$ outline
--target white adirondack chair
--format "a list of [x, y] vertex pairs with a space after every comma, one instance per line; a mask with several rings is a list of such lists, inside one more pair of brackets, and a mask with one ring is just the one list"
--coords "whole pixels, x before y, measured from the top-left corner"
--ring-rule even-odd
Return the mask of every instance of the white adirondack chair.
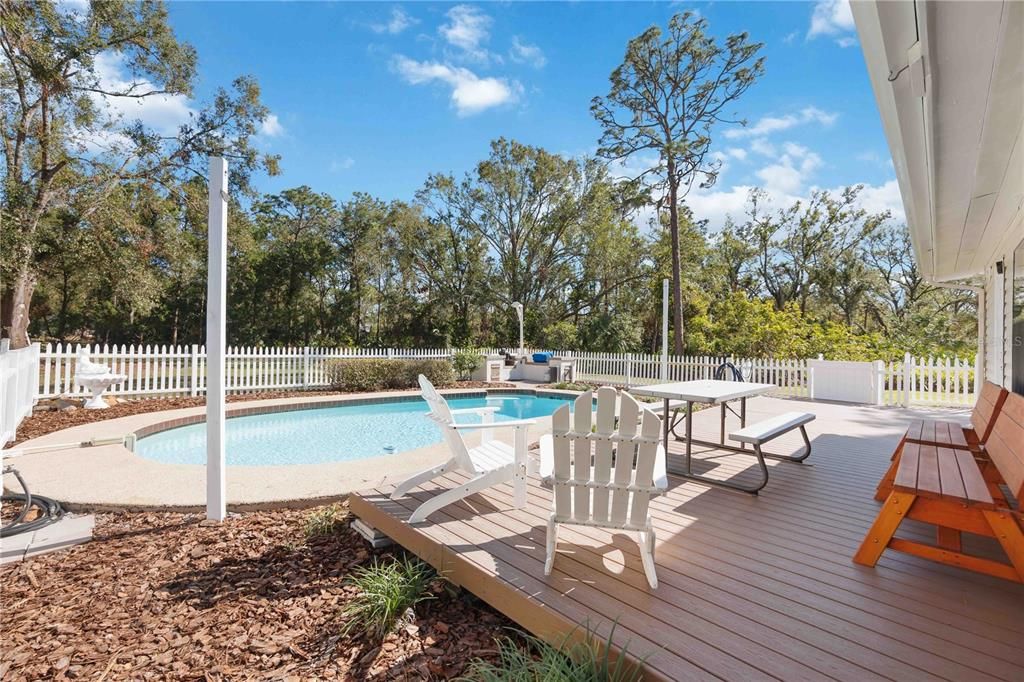
[[550, 574], [554, 563], [559, 525], [567, 524], [637, 531], [644, 572], [652, 589], [658, 587], [654, 559], [655, 533], [649, 513], [649, 500], [667, 489], [664, 449], [660, 442], [661, 418], [644, 408], [629, 394], [623, 393], [620, 399], [618, 430], [616, 430], [616, 389], [604, 386], [598, 390], [596, 429], [592, 429], [592, 393], [588, 392], [577, 398], [573, 414], [567, 404], [554, 412], [552, 435], [541, 439], [541, 476], [553, 484], [553, 510], [548, 520], [545, 574]]
[[[453, 410], [424, 375], [419, 375], [419, 381], [423, 397], [430, 409], [429, 417], [439, 425], [452, 457], [445, 463], [417, 474], [398, 485], [391, 495], [391, 499], [398, 499], [414, 488], [449, 471], [461, 471], [474, 476], [464, 484], [440, 494], [421, 504], [409, 518], [409, 524], [423, 521], [432, 513], [467, 496], [504, 482], [513, 481], [516, 507], [524, 507], [526, 503], [527, 447], [528, 428], [535, 420], [493, 421], [493, 415], [499, 408], [489, 407], [459, 409]], [[494, 429], [512, 429], [514, 433], [514, 446], [491, 438]], [[469, 448], [463, 438], [463, 432], [482, 430], [481, 445]], [[456, 423], [455, 415], [479, 414], [482, 423]]]

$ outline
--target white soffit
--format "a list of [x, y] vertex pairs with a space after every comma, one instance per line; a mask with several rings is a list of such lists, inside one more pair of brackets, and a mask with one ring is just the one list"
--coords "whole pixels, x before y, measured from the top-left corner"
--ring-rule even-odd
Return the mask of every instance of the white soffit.
[[[1015, 1], [882, 2], [856, 1], [851, 3], [876, 98], [892, 154], [918, 262], [925, 277], [941, 279], [969, 276], [981, 271], [993, 259], [1019, 215], [1024, 197], [1024, 3]], [[913, 58], [919, 49], [924, 61], [924, 97]]]

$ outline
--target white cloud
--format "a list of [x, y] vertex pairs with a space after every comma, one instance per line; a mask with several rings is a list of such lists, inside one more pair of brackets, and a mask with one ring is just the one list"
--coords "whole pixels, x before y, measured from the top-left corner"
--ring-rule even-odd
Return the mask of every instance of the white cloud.
[[729, 148], [725, 153], [734, 158], [743, 161], [747, 159], [748, 154], [746, 150], [741, 148]]
[[449, 22], [440, 26], [438, 30], [447, 42], [453, 46], [460, 49], [465, 57], [478, 61], [487, 62], [490, 53], [481, 45], [489, 40], [492, 18], [478, 8], [468, 5], [457, 5], [446, 12]]
[[[188, 98], [183, 95], [153, 95], [145, 97], [133, 97], [102, 95], [96, 94], [94, 100], [98, 106], [106, 106], [112, 115], [127, 121], [139, 120], [165, 134], [173, 133], [194, 114], [195, 110], [190, 107]], [[131, 93], [138, 94], [158, 90], [158, 86], [145, 79], [134, 79], [128, 74], [123, 73], [123, 57], [114, 53], [102, 53], [94, 60], [100, 88], [107, 92]]]
[[547, 60], [541, 48], [535, 45], [523, 43], [518, 36], [513, 36], [510, 58], [514, 61], [520, 63], [527, 63], [536, 68], [543, 68], [546, 64]]
[[819, 0], [814, 7], [807, 35], [808, 40], [821, 36], [831, 36], [836, 37], [835, 42], [841, 47], [846, 48], [857, 44], [855, 33], [855, 25], [848, 0]]
[[824, 126], [832, 126], [839, 114], [826, 112], [813, 106], [802, 108], [799, 112], [782, 116], [765, 116], [758, 120], [752, 125], [741, 128], [728, 129], [724, 134], [726, 138], [735, 139], [746, 137], [762, 136], [792, 128], [796, 126], [812, 123], [817, 123]]
[[261, 123], [259, 133], [267, 137], [276, 137], [282, 135], [285, 131], [284, 127], [280, 122], [278, 116], [275, 114], [269, 114]]
[[798, 192], [805, 186], [807, 179], [823, 164], [820, 156], [805, 147], [788, 141], [783, 146], [784, 152], [777, 162], [758, 170], [755, 174], [762, 182], [762, 186], [770, 195], [790, 195]]
[[393, 67], [408, 83], [416, 85], [438, 81], [451, 87], [451, 100], [460, 116], [475, 114], [489, 108], [515, 101], [523, 89], [519, 82], [491, 77], [480, 77], [468, 69], [435, 62], [419, 62], [399, 54], [393, 61]]
[[774, 156], [776, 153], [776, 149], [773, 145], [763, 138], [756, 138], [750, 144], [750, 150], [764, 156]]
[[782, 40], [784, 44], [792, 44], [799, 35], [799, 31], [792, 31], [784, 36]]
[[[871, 213], [879, 213], [889, 210], [895, 223], [905, 223], [906, 218], [897, 180], [893, 179], [886, 182], [881, 185], [875, 186], [866, 184], [858, 197], [858, 206]], [[839, 192], [842, 188], [836, 188], [833, 192]]]
[[418, 23], [419, 20], [409, 15], [401, 7], [394, 7], [387, 22], [372, 24], [370, 28], [377, 33], [387, 33], [393, 35], [400, 34], [408, 28]]
[[355, 160], [351, 157], [343, 157], [345, 158], [332, 160], [329, 166], [329, 171], [334, 173], [350, 169], [355, 165]]

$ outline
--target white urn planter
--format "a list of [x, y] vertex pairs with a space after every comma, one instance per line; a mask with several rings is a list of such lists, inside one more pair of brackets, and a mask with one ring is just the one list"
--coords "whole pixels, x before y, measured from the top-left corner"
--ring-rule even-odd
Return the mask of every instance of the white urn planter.
[[92, 395], [84, 404], [85, 409], [107, 409], [109, 406], [103, 398], [103, 394], [112, 386], [127, 380], [127, 375], [113, 374], [108, 366], [96, 364], [89, 360], [87, 349], [80, 349], [76, 363], [75, 378], [75, 384], [83, 387], [90, 391]]

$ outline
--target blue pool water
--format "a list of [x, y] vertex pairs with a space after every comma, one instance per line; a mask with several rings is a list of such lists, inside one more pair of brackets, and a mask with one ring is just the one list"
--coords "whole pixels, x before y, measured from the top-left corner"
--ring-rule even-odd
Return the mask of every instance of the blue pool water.
[[[439, 443], [442, 439], [440, 429], [428, 419], [426, 402], [416, 400], [297, 410], [233, 418], [226, 420], [226, 456], [228, 465], [274, 465], [307, 464], [352, 460], [391, 454]], [[138, 440], [135, 452], [145, 458], [167, 463], [202, 464], [206, 463], [205, 422], [163, 431]], [[504, 394], [490, 397], [457, 398], [448, 401], [452, 409], [489, 406], [499, 407], [495, 421], [548, 416], [570, 399], [518, 394]], [[458, 421], [480, 421], [472, 415], [458, 416]]]

